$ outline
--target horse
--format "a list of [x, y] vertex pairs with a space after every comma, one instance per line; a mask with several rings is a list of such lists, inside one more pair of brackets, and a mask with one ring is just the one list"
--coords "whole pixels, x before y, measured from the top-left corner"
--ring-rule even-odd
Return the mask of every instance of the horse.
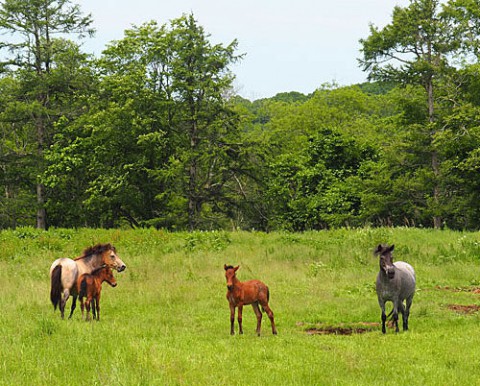
[[60, 310], [62, 319], [64, 318], [64, 312], [66, 303], [71, 294], [73, 298], [71, 310], [69, 318], [71, 318], [76, 307], [76, 302], [78, 294], [76, 284], [78, 277], [83, 274], [90, 273], [95, 269], [104, 265], [116, 269], [119, 273], [125, 270], [126, 266], [122, 260], [116, 255], [116, 248], [109, 243], [105, 244], [99, 244], [89, 247], [84, 250], [82, 255], [74, 259], [66, 258], [60, 258], [54, 261], [51, 266], [50, 271], [51, 286], [50, 297], [55, 311], [58, 305]]
[[[403, 326], [403, 330], [407, 332], [411, 304], [415, 293], [416, 277], [413, 267], [409, 264], [401, 261], [393, 263], [393, 258], [392, 253], [394, 249], [394, 245], [378, 245], [374, 251], [374, 255], [379, 255], [380, 269], [376, 281], [376, 289], [379, 305], [381, 309], [382, 333], [386, 334], [386, 329], [385, 325], [387, 317], [385, 313], [385, 303], [390, 300], [393, 304], [393, 320], [395, 327], [395, 332], [399, 333], [398, 320], [398, 311], [402, 313]], [[407, 303], [404, 307], [404, 299]]]
[[258, 280], [253, 280], [241, 282], [236, 278], [236, 272], [240, 266], [233, 267], [225, 264], [224, 267], [227, 284], [227, 292], [226, 297], [229, 303], [230, 311], [230, 315], [231, 335], [234, 335], [235, 308], [238, 307], [238, 316], [239, 334], [243, 334], [242, 319], [243, 306], [251, 304], [256, 315], [257, 319], [257, 325], [256, 332], [259, 337], [260, 335], [261, 324], [262, 318], [262, 313], [259, 308], [259, 303], [265, 313], [266, 312], [270, 320], [273, 334], [276, 335], [277, 331], [275, 325], [273, 312], [268, 304], [269, 298], [269, 289], [264, 283]]
[[[87, 314], [85, 320], [90, 320], [90, 313], [91, 303], [93, 302], [92, 306], [93, 318], [99, 321], [100, 309], [99, 303], [101, 294], [102, 284], [105, 280], [111, 287], [116, 287], [117, 283], [111, 268], [107, 266], [103, 266], [94, 270], [93, 270], [91, 274], [82, 274], [77, 281], [77, 292], [81, 303], [82, 319], [84, 315], [84, 310], [86, 306]], [[84, 297], [87, 300], [84, 302]]]

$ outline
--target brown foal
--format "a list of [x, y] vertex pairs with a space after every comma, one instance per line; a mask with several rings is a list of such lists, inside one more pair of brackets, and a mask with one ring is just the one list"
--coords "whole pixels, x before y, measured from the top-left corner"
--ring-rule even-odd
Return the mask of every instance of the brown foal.
[[[99, 321], [100, 309], [99, 305], [102, 286], [104, 280], [114, 288], [117, 284], [116, 280], [110, 267], [106, 266], [95, 269], [91, 274], [84, 274], [80, 276], [77, 282], [77, 288], [81, 304], [82, 317], [83, 319], [85, 305], [87, 311], [86, 320], [90, 320], [90, 312], [91, 304], [93, 301], [92, 307], [93, 319]], [[87, 300], [84, 302], [84, 297]]]
[[243, 334], [242, 321], [242, 316], [243, 306], [251, 304], [256, 315], [257, 319], [257, 325], [256, 332], [259, 337], [260, 335], [261, 324], [262, 318], [262, 313], [259, 308], [259, 303], [265, 313], [266, 312], [270, 320], [273, 334], [278, 334], [274, 322], [274, 314], [268, 304], [269, 298], [269, 289], [264, 283], [258, 280], [253, 280], [241, 282], [236, 278], [236, 272], [239, 268], [239, 266], [234, 267], [230, 265], [224, 265], [225, 273], [227, 284], [227, 293], [226, 297], [229, 302], [230, 310], [231, 335], [234, 335], [235, 308], [238, 307], [238, 316], [239, 334]]

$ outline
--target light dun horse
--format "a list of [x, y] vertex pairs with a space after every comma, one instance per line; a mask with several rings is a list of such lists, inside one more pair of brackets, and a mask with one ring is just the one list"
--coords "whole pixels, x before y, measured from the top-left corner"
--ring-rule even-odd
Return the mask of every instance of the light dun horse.
[[236, 272], [239, 268], [239, 266], [234, 267], [230, 265], [224, 265], [225, 273], [227, 284], [227, 292], [226, 296], [229, 303], [230, 309], [231, 335], [234, 335], [235, 308], [238, 307], [238, 316], [239, 334], [243, 334], [242, 321], [242, 316], [243, 306], [251, 304], [256, 315], [257, 319], [257, 325], [256, 332], [259, 337], [260, 335], [262, 317], [262, 313], [259, 308], [260, 303], [264, 312], [266, 312], [270, 320], [273, 334], [278, 334], [274, 322], [274, 315], [268, 304], [269, 298], [269, 289], [263, 282], [256, 280], [252, 280], [244, 282], [240, 282], [236, 276]]
[[116, 269], [119, 273], [127, 268], [124, 262], [117, 256], [115, 247], [110, 244], [98, 244], [84, 250], [83, 255], [74, 259], [66, 258], [62, 258], [55, 260], [52, 264], [50, 269], [51, 287], [51, 292], [50, 297], [55, 310], [58, 304], [63, 319], [66, 302], [71, 294], [73, 298], [71, 310], [69, 318], [71, 318], [76, 307], [76, 302], [78, 294], [76, 285], [78, 277], [86, 273], [91, 273], [93, 270], [102, 266], [107, 266]]
[[[385, 325], [387, 317], [385, 313], [385, 302], [390, 300], [393, 304], [393, 319], [395, 326], [395, 332], [399, 332], [398, 321], [398, 311], [401, 311], [403, 322], [403, 331], [408, 330], [408, 322], [410, 310], [415, 291], [416, 281], [415, 272], [413, 268], [410, 264], [401, 261], [393, 263], [392, 251], [394, 250], [394, 245], [390, 246], [386, 245], [378, 245], [374, 252], [375, 255], [379, 255], [380, 268], [376, 282], [376, 290], [379, 304], [382, 311], [381, 317], [382, 321], [382, 332], [386, 334], [386, 329]], [[406, 307], [402, 303], [406, 299]]]
[[[100, 320], [100, 300], [102, 284], [105, 280], [111, 287], [116, 287], [117, 283], [110, 267], [104, 266], [96, 269], [90, 274], [84, 274], [79, 277], [77, 283], [77, 290], [81, 305], [82, 318], [83, 318], [85, 306], [87, 312], [85, 320], [90, 320], [90, 310], [92, 307], [93, 319]], [[83, 301], [85, 297], [87, 301]]]

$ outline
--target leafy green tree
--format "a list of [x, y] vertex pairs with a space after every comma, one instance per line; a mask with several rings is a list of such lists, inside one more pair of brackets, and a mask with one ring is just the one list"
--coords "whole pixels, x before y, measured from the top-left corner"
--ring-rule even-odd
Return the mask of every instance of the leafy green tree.
[[[98, 94], [87, 101], [89, 108], [85, 115], [72, 124], [62, 127], [64, 137], [52, 153], [49, 178], [54, 189], [71, 180], [82, 181], [84, 195], [78, 197], [78, 206], [83, 205], [91, 212], [101, 212], [100, 225], [105, 226], [117, 226], [123, 218], [132, 226], [147, 225], [194, 228], [217, 227], [216, 223], [230, 212], [230, 189], [237, 181], [242, 171], [239, 158], [243, 156], [236, 116], [224, 97], [234, 79], [228, 67], [237, 58], [234, 53], [236, 42], [228, 46], [212, 45], [202, 27], [189, 14], [162, 26], [152, 22], [127, 30], [124, 38], [109, 45], [96, 65], [101, 76]], [[64, 177], [63, 181], [56, 179], [61, 173]]]
[[[6, 52], [6, 59], [1, 62], [0, 66], [4, 73], [10, 73], [21, 82], [24, 110], [30, 110], [30, 118], [27, 124], [35, 133], [37, 162], [38, 168], [37, 175], [42, 175], [44, 151], [49, 145], [53, 132], [54, 121], [62, 113], [52, 110], [52, 100], [55, 99], [56, 89], [60, 86], [52, 73], [56, 66], [55, 58], [66, 49], [61, 36], [72, 34], [81, 35], [94, 32], [89, 27], [92, 21], [90, 16], [82, 16], [78, 5], [71, 5], [70, 0], [5, 0], [0, 5], [0, 31], [11, 36], [11, 40], [0, 42], [0, 49]], [[47, 222], [45, 207], [46, 197], [44, 184], [38, 178], [36, 182], [37, 212], [36, 224], [38, 228], [46, 228]], [[61, 86], [65, 86], [64, 78]]]
[[175, 91], [177, 105], [180, 107], [181, 119], [179, 138], [184, 144], [180, 147], [186, 150], [180, 157], [188, 169], [188, 180], [187, 191], [189, 228], [192, 230], [198, 227], [203, 205], [215, 196], [225, 183], [230, 171], [223, 172], [218, 167], [228, 161], [229, 151], [235, 153], [235, 137], [231, 132], [235, 127], [234, 118], [225, 106], [224, 94], [231, 88], [234, 77], [228, 67], [240, 58], [234, 54], [238, 43], [234, 41], [226, 47], [222, 45], [213, 45], [208, 41], [208, 36], [191, 14], [172, 21], [171, 45], [174, 52], [171, 63], [173, 77], [172, 86]]
[[424, 183], [432, 190], [427, 204], [432, 215], [434, 227], [439, 228], [442, 224], [442, 217], [447, 210], [441, 206], [446, 192], [442, 190], [442, 160], [439, 155], [440, 151], [435, 145], [435, 136], [441, 131], [444, 124], [444, 117], [449, 115], [452, 104], [448, 86], [457, 71], [455, 61], [459, 62], [478, 51], [475, 43], [478, 39], [478, 1], [453, 1], [443, 4], [438, 0], [411, 0], [409, 6], [404, 8], [398, 6], [393, 9], [392, 22], [380, 30], [372, 25], [369, 37], [361, 40], [363, 57], [360, 62], [364, 70], [368, 72], [371, 79], [421, 86], [425, 93], [425, 114], [418, 115], [418, 120], [411, 123], [418, 128], [426, 141], [422, 141], [429, 154], [431, 173], [425, 173]]

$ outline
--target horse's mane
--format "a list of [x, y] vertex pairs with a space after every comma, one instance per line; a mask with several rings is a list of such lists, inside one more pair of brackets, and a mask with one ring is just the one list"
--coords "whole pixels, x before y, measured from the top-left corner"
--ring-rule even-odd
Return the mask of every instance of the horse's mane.
[[112, 244], [108, 243], [102, 244], [100, 243], [93, 246], [89, 247], [84, 250], [82, 255], [73, 260], [77, 260], [89, 257], [93, 255], [100, 254], [101, 254], [109, 250], [113, 250], [116, 254], [116, 249]]
[[225, 270], [232, 269], [233, 269], [235, 268], [231, 265], [229, 265], [225, 267]]

